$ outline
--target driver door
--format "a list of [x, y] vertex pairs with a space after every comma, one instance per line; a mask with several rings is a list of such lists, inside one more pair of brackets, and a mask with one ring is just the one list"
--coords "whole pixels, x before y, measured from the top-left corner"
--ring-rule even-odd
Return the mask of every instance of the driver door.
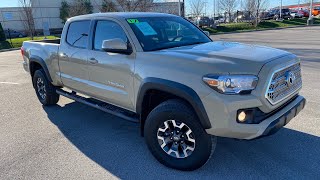
[[129, 43], [128, 37], [125, 31], [122, 26], [118, 23], [112, 20], [98, 20], [93, 23], [95, 23], [94, 34], [92, 42], [93, 46], [89, 51], [88, 56], [89, 91], [91, 96], [117, 106], [130, 110], [134, 110], [133, 101], [134, 103], [133, 83], [134, 67], [135, 59], [134, 53], [130, 55], [115, 53], [109, 53], [102, 50], [102, 44], [104, 40], [108, 40], [116, 38], [120, 38], [124, 41]]

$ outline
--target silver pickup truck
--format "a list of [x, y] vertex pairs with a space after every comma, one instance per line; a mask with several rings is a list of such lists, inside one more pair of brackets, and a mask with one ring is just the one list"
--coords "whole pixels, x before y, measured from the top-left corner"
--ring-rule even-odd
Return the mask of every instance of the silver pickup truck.
[[302, 86], [300, 60], [294, 55], [288, 52], [267, 47], [237, 43], [212, 41], [207, 34], [188, 21], [180, 17], [172, 15], [155, 13], [100, 13], [75, 17], [68, 20], [64, 27], [61, 39], [57, 40], [31, 41], [24, 42], [21, 50], [24, 61], [24, 69], [30, 73], [35, 91], [41, 103], [46, 106], [56, 104], [61, 95], [128, 120], [140, 123], [142, 136], [144, 136], [149, 149], [156, 159], [166, 166], [182, 170], [194, 170], [205, 164], [214, 151], [217, 142], [215, 136], [250, 140], [266, 136], [274, 133], [284, 126], [304, 108], [306, 100], [298, 94]]

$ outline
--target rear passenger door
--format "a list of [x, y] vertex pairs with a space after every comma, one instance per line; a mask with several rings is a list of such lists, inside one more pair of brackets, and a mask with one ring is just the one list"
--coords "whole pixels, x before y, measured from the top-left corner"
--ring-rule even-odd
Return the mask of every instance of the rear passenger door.
[[60, 73], [61, 79], [64, 85], [65, 86], [73, 90], [84, 93], [87, 91], [88, 70], [87, 69], [88, 52], [89, 36], [91, 21], [89, 20], [82, 20], [80, 21], [75, 21], [71, 22], [67, 28], [66, 35], [64, 39], [66, 41], [61, 42], [59, 54], [59, 59]]
[[109, 53], [102, 50], [102, 42], [109, 39], [120, 38], [126, 42], [130, 43], [126, 32], [122, 26], [115, 21], [102, 19], [104, 20], [96, 20], [94, 23], [94, 27], [92, 41], [92, 46], [89, 51], [88, 60], [88, 65], [90, 95], [96, 98], [121, 107], [129, 110], [133, 110], [134, 95], [133, 88], [134, 64], [134, 60], [135, 56], [134, 53], [130, 55], [115, 53]]

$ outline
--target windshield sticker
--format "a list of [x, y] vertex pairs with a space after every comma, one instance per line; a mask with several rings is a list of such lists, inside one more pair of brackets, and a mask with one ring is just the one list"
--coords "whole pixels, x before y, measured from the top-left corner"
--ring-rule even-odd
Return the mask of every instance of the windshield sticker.
[[131, 24], [134, 24], [139, 23], [139, 20], [137, 19], [127, 19], [127, 22]]
[[135, 24], [145, 36], [156, 35], [157, 35], [157, 32], [151, 27], [149, 23], [145, 22], [139, 22], [141, 23], [137, 23]]

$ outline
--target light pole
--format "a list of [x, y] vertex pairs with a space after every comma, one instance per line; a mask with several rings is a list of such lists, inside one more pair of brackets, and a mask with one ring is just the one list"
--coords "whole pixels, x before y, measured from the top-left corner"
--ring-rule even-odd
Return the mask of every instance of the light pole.
[[213, 1], [214, 5], [214, 14], [213, 18], [215, 21], [216, 11], [216, 0]]
[[179, 0], [178, 2], [178, 6], [179, 10], [178, 13], [179, 11], [179, 16], [181, 16], [181, 1]]
[[312, 14], [313, 6], [313, 0], [310, 0], [310, 8], [309, 17], [307, 21], [307, 25], [313, 25], [313, 18]]
[[280, 5], [280, 12], [279, 10], [280, 14], [280, 20], [282, 20], [282, 0], [281, 0]]
[[207, 16], [207, 3], [209, 2], [205, 1], [204, 3], [205, 7], [205, 16]]

